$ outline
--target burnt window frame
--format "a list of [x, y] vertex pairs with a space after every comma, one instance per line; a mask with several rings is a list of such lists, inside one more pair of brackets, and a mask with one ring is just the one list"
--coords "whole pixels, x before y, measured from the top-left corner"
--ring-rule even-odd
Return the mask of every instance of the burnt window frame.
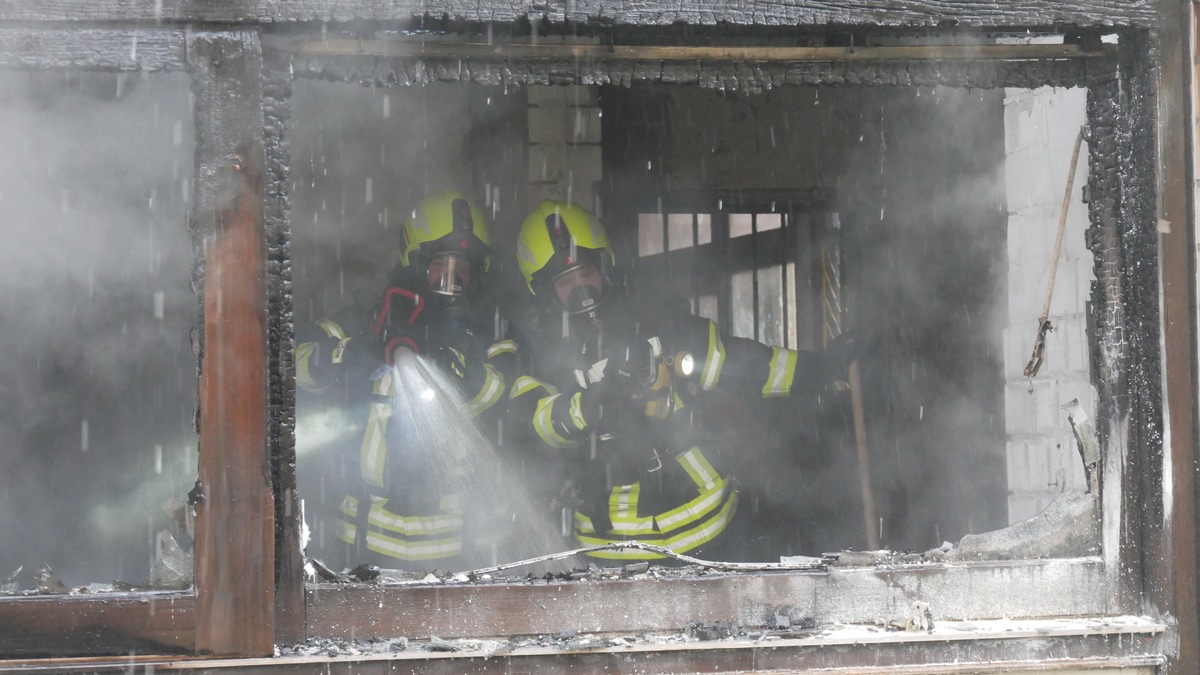
[[[362, 624], [411, 633], [426, 634], [449, 621], [445, 612], [424, 613], [419, 609], [435, 601], [502, 601], [531, 594], [525, 587], [390, 589], [364, 587], [305, 591], [298, 548], [299, 523], [292, 505], [294, 445], [289, 433], [295, 393], [290, 378], [291, 324], [281, 317], [290, 306], [287, 213], [287, 155], [280, 141], [287, 116], [288, 63], [267, 55], [260, 80], [255, 61], [262, 58], [260, 35], [253, 29], [156, 27], [140, 29], [113, 27], [0, 28], [0, 69], [189, 70], [197, 96], [196, 228], [202, 242], [224, 209], [216, 208], [217, 176], [231, 179], [247, 169], [262, 180], [241, 182], [242, 207], [226, 214], [262, 239], [241, 242], [251, 264], [262, 263], [264, 285], [251, 278], [238, 279], [233, 288], [249, 296], [251, 311], [266, 311], [262, 336], [262, 417], [250, 421], [252, 442], [236, 450], [216, 447], [215, 431], [201, 432], [202, 463], [238, 453], [267, 475], [267, 481], [237, 487], [261, 497], [273, 489], [274, 539], [250, 530], [217, 500], [210, 500], [208, 519], [225, 518], [237, 540], [233, 546], [211, 547], [197, 558], [212, 556], [216, 567], [238, 563], [230, 555], [248, 548], [263, 552], [242, 589], [209, 596], [208, 582], [198, 576], [195, 593], [129, 597], [14, 598], [0, 600], [2, 624], [24, 628], [26, 643], [89, 652], [88, 640], [109, 631], [180, 650], [245, 656], [262, 655], [264, 643], [294, 639], [332, 626], [350, 610], [405, 599], [417, 612], [367, 612]], [[1078, 72], [1062, 75], [1049, 60], [1024, 70], [1025, 86], [1082, 82], [1089, 87], [1088, 124], [1109, 125], [1095, 140], [1110, 147], [1090, 156], [1090, 228], [1099, 281], [1092, 296], [1104, 374], [1100, 396], [1107, 445], [1117, 444], [1126, 480], [1121, 485], [1122, 523], [1108, 523], [1104, 560], [1075, 563], [1083, 578], [1053, 574], [1064, 565], [1027, 560], [1015, 566], [1048, 572], [1039, 590], [1083, 580], [1108, 588], [1105, 614], [1143, 611], [1142, 595], [1168, 609], [1182, 603], [1170, 588], [1174, 566], [1195, 573], [1170, 548], [1194, 526], [1194, 511], [1175, 514], [1182, 536], [1163, 524], [1163, 486], [1150, 480], [1162, 467], [1164, 449], [1159, 334], [1156, 267], [1136, 262], [1158, 258], [1155, 204], [1159, 190], [1132, 176], [1156, 164], [1153, 40], [1134, 23], [1134, 29], [1104, 28], [1121, 34], [1120, 57], [1128, 91], [1117, 81]], [[776, 598], [819, 596], [825, 586], [810, 573], [710, 579], [683, 583], [725, 598], [724, 609], [740, 608], [751, 615], [767, 589]], [[868, 569], [838, 571], [841, 587], [866, 591], [938, 580], [953, 585], [970, 581], [960, 569]], [[1195, 395], [1195, 329], [1184, 321], [1165, 337], [1167, 356], [1190, 365], [1166, 385]], [[536, 63], [502, 77], [503, 59], [492, 77], [522, 79], [528, 84], [595, 79], [569, 62], [547, 69]], [[1162, 267], [1168, 290], [1191, 285], [1190, 260], [1169, 252]], [[250, 641], [202, 634], [199, 626], [230, 610], [234, 630], [246, 630]], [[736, 63], [706, 74], [729, 86], [760, 86], [771, 78], [738, 76]], [[447, 66], [456, 56], [419, 61], [413, 72], [450, 80], [461, 76]], [[110, 7], [85, 3], [60, 18], [105, 20]], [[920, 65], [888, 69], [883, 78], [898, 83], [921, 77]], [[265, 118], [254, 108], [226, 106], [230, 91], [248, 94], [252, 103], [264, 102]], [[973, 65], [957, 72], [967, 87], [988, 79], [988, 68]], [[595, 603], [592, 588], [564, 585], [553, 590]], [[801, 71], [801, 79], [846, 78], [829, 67]], [[1190, 441], [1195, 412], [1175, 413]], [[1194, 317], [1177, 298], [1166, 297], [1166, 310]], [[642, 77], [663, 77], [662, 63], [645, 65]], [[514, 633], [546, 627], [526, 616], [525, 626], [508, 626]], [[1017, 605], [1039, 607], [1032, 585]], [[1177, 183], [1167, 197], [1173, 205], [1185, 198]], [[241, 609], [270, 607], [265, 621], [252, 625], [264, 613]], [[13, 19], [47, 20], [12, 10]], [[1117, 167], [1117, 156], [1133, 158], [1133, 166]], [[863, 619], [889, 604], [863, 608]], [[1134, 404], [1131, 393], [1148, 396], [1149, 403]], [[638, 77], [636, 63], [618, 77]], [[207, 267], [198, 261], [196, 275], [203, 281]], [[1120, 204], [1116, 200], [1117, 184], [1127, 190]], [[1181, 618], [1194, 633], [1195, 616]], [[1061, 599], [1040, 610], [1067, 607]], [[81, 38], [90, 57], [78, 57]], [[160, 15], [129, 17], [159, 22]], [[197, 249], [197, 260], [206, 260], [202, 243]], [[1183, 436], [1173, 432], [1170, 449]], [[363, 8], [361, 16], [379, 19]], [[210, 295], [202, 305], [212, 311]]]

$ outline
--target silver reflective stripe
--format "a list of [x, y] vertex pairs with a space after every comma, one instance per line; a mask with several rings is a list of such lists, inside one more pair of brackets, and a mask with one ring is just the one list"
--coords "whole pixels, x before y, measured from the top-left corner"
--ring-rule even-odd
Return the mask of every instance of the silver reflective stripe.
[[711, 391], [718, 383], [725, 358], [725, 351], [715, 323], [709, 320], [709, 347], [701, 377], [702, 390]]
[[782, 395], [790, 392], [797, 358], [796, 352], [778, 347], [772, 347], [772, 356], [768, 379], [762, 390], [762, 395], [766, 397]]
[[[386, 432], [389, 420], [393, 412], [393, 403], [375, 402], [370, 405], [370, 412], [360, 451], [360, 473], [362, 478], [368, 485], [382, 487], [384, 482], [384, 470], [386, 459]], [[376, 395], [391, 397], [394, 393], [392, 388], [393, 372], [388, 368], [374, 384], [373, 391]]]
[[485, 364], [486, 378], [481, 390], [468, 404], [468, 408], [472, 416], [477, 416], [492, 406], [500, 399], [504, 384], [503, 378], [495, 368], [489, 364]]
[[720, 478], [697, 448], [693, 448], [679, 456], [678, 460], [695, 480], [698, 486], [704, 489], [712, 489]]
[[501, 354], [508, 353], [515, 353], [517, 350], [517, 346], [514, 340], [504, 340], [495, 343], [490, 346], [487, 351], [487, 358], [493, 358]]

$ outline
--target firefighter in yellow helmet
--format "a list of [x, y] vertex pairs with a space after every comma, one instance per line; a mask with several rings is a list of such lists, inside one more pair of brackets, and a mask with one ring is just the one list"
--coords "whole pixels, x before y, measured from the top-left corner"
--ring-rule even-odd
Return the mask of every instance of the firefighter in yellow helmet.
[[[727, 335], [714, 322], [643, 297], [624, 294], [611, 242], [603, 225], [586, 210], [571, 203], [544, 201], [524, 220], [516, 243], [519, 268], [540, 312], [534, 324], [525, 328], [536, 360], [510, 390], [510, 434], [522, 433], [565, 464], [563, 503], [569, 508], [574, 540], [585, 547], [635, 540], [710, 558], [744, 558], [738, 535], [745, 527], [745, 509], [739, 509], [740, 485], [722, 471], [712, 437], [692, 412], [705, 396], [726, 395], [752, 400], [818, 391], [836, 375], [845, 357], [826, 358]], [[589, 553], [598, 558], [624, 560], [656, 559], [662, 556], [636, 548]], [[753, 448], [721, 448], [719, 452], [753, 452]]]
[[[515, 344], [498, 339], [499, 317], [484, 301], [482, 283], [490, 261], [488, 224], [482, 212], [461, 193], [450, 191], [424, 198], [401, 228], [400, 257], [381, 295], [369, 307], [354, 306], [321, 320], [298, 336], [296, 352], [297, 384], [305, 401], [333, 402], [343, 414], [342, 468], [348, 487], [334, 518], [337, 538], [348, 546], [345, 563], [368, 562], [391, 568], [430, 568], [475, 564], [475, 553], [504, 535], [504, 528], [486, 522], [492, 515], [464, 508], [463, 490], [474, 467], [413, 444], [438, 441], [414, 433], [414, 427], [430, 417], [415, 408], [423, 403], [402, 399], [414, 379], [425, 376], [418, 368], [431, 364], [456, 384], [469, 412], [481, 429], [494, 429], [506, 386], [505, 370], [515, 370]], [[304, 444], [302, 424], [297, 433], [297, 445]]]

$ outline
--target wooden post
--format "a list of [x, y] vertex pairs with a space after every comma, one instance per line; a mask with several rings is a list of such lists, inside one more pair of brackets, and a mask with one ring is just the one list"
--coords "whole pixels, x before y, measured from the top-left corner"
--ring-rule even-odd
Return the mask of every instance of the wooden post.
[[196, 32], [189, 37], [187, 50], [196, 98], [197, 165], [195, 215], [192, 225], [200, 259], [203, 305], [203, 330], [200, 357], [200, 498], [196, 506], [196, 651], [231, 656], [267, 656], [273, 653], [275, 608], [274, 565], [274, 508], [267, 437], [267, 361], [265, 249], [262, 209], [263, 163], [261, 49], [256, 31]]

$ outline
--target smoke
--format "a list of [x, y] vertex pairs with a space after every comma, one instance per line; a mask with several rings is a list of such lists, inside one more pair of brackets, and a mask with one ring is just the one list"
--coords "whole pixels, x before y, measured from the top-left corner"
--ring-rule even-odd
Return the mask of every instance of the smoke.
[[0, 366], [0, 570], [25, 566], [27, 576], [49, 563], [69, 586], [120, 579], [139, 583], [148, 572], [154, 531], [166, 524], [161, 502], [194, 481], [196, 440], [191, 421], [195, 409], [196, 363], [188, 339], [199, 308], [188, 284], [194, 259], [186, 223], [193, 156], [189, 81], [185, 75], [0, 73], [0, 148], [0, 217], [6, 241], [0, 249], [0, 330], [5, 336], [5, 357]]

